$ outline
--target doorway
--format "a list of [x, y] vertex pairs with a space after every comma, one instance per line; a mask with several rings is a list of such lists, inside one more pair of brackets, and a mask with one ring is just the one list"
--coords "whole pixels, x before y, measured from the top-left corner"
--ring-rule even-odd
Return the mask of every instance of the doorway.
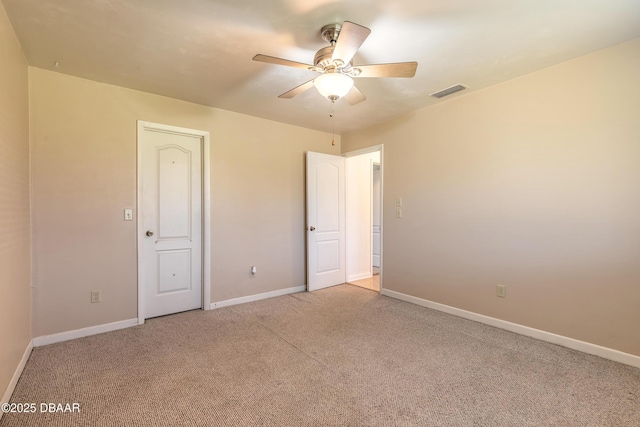
[[381, 265], [381, 218], [380, 213], [381, 187], [381, 150], [373, 148], [346, 153], [347, 171], [347, 282], [361, 287], [380, 292], [380, 280], [379, 269]]
[[339, 156], [308, 152], [307, 157], [307, 289], [311, 291], [347, 282], [378, 291], [382, 290], [382, 210], [378, 209], [379, 216], [377, 261], [380, 275], [374, 275], [374, 236], [373, 211], [374, 199], [373, 178], [374, 164], [379, 170], [379, 182], [378, 207], [382, 204], [383, 146], [380, 145], [347, 153]]
[[209, 132], [138, 121], [138, 320], [141, 325], [145, 319], [199, 308], [210, 309], [210, 237], [209, 144]]

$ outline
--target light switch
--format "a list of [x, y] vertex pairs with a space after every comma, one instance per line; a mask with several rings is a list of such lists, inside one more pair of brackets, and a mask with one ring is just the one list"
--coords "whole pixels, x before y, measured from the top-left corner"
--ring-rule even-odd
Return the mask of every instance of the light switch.
[[397, 207], [396, 210], [396, 217], [398, 218], [402, 218], [402, 209], [401, 207]]
[[400, 196], [396, 198], [396, 206], [398, 207], [402, 207], [403, 203], [402, 196], [401, 198]]
[[133, 219], [133, 213], [132, 209], [124, 209], [124, 220], [127, 221], [132, 221]]

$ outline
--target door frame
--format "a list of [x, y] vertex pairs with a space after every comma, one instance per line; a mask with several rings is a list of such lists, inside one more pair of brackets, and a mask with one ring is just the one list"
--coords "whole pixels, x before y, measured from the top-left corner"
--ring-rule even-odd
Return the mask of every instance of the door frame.
[[381, 185], [380, 196], [380, 221], [381, 225], [380, 232], [380, 256], [381, 260], [380, 271], [380, 288], [379, 293], [382, 293], [383, 289], [383, 278], [384, 270], [383, 266], [384, 262], [384, 216], [383, 212], [384, 200], [384, 144], [377, 145], [343, 153], [341, 155], [346, 158], [377, 152], [380, 151], [380, 181]]
[[137, 125], [136, 143], [137, 149], [137, 191], [136, 195], [137, 213], [136, 239], [137, 249], [137, 267], [138, 321], [139, 325], [144, 324], [145, 318], [145, 310], [144, 289], [145, 277], [144, 270], [140, 264], [144, 258], [143, 241], [139, 236], [143, 228], [142, 201], [142, 149], [140, 141], [140, 137], [144, 131], [157, 131], [182, 135], [201, 137], [202, 163], [202, 295], [202, 310], [211, 310], [211, 224], [210, 169], [210, 132], [138, 120]]

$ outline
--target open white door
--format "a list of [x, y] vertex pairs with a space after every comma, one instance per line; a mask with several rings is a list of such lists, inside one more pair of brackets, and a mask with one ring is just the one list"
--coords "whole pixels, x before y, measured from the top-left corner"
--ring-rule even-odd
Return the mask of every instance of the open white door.
[[344, 283], [346, 279], [346, 255], [345, 251], [346, 229], [345, 224], [346, 220], [345, 175], [345, 157], [311, 152], [307, 152], [307, 193], [308, 275], [308, 290], [312, 291]]

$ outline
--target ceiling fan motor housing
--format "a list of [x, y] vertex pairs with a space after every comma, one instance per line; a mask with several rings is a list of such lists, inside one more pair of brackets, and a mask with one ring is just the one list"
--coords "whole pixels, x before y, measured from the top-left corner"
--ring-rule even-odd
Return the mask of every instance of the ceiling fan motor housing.
[[314, 64], [318, 71], [325, 72], [337, 71], [341, 73], [357, 76], [361, 70], [353, 67], [353, 59], [348, 64], [344, 64], [341, 60], [333, 60], [332, 58], [334, 50], [334, 46], [327, 46], [317, 51], [314, 58]]
[[333, 64], [332, 57], [334, 49], [334, 45], [322, 48], [315, 53], [314, 64], [315, 66], [322, 69], [331, 68], [335, 68], [335, 65]]

